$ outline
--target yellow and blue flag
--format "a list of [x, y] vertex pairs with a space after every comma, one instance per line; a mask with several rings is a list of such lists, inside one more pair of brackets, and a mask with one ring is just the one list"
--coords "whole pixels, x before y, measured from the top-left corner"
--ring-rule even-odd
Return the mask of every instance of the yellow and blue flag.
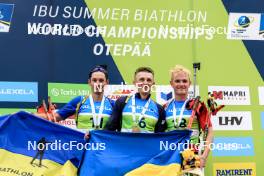
[[83, 163], [80, 169], [80, 176], [153, 176], [176, 176], [180, 174], [182, 160], [180, 152], [184, 149], [184, 144], [190, 137], [191, 131], [187, 130], [180, 131], [175, 131], [167, 133], [150, 134], [134, 133], [123, 133], [104, 131], [91, 131], [89, 142], [90, 148], [85, 153]]
[[85, 142], [83, 138], [83, 133], [76, 131], [34, 116], [25, 112], [19, 112], [15, 114], [0, 117], [0, 176], [12, 176], [16, 175], [37, 176], [76, 176], [83, 156], [83, 147]]

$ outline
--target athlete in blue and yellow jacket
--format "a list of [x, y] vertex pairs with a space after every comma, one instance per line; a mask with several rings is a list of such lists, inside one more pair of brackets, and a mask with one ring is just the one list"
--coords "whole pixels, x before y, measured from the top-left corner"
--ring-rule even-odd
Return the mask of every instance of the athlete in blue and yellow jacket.
[[[204, 129], [204, 124], [203, 119], [201, 114], [196, 113], [193, 117], [195, 117], [191, 119], [192, 111], [188, 108], [185, 107], [190, 104], [188, 97], [188, 90], [191, 84], [190, 74], [191, 74], [189, 70], [184, 67], [180, 65], [176, 65], [174, 69], [171, 70], [171, 79], [170, 83], [174, 91], [174, 99], [173, 99], [167, 103], [165, 108], [166, 114], [166, 119], [168, 127], [166, 131], [170, 131], [177, 130], [186, 129], [189, 123], [189, 121], [192, 120], [191, 126], [189, 128], [193, 131], [191, 137], [190, 142], [193, 144], [197, 144], [200, 142], [199, 138], [201, 134], [201, 129]], [[201, 167], [204, 167], [208, 156], [210, 151], [209, 146], [212, 143], [213, 137], [212, 125], [209, 118], [208, 120], [208, 133], [205, 140], [205, 148], [203, 152], [200, 157]]]
[[[112, 113], [112, 109], [114, 102], [108, 98], [104, 96], [104, 86], [108, 84], [109, 82], [108, 78], [108, 74], [105, 68], [101, 66], [97, 66], [89, 72], [89, 76], [88, 83], [91, 87], [91, 94], [87, 96], [79, 96], [73, 99], [55, 113], [54, 112], [55, 121], [65, 120], [67, 118], [75, 114], [76, 125], [79, 130], [85, 131], [95, 129], [103, 129], [108, 120]], [[47, 118], [45, 114], [38, 114], [41, 116]]]

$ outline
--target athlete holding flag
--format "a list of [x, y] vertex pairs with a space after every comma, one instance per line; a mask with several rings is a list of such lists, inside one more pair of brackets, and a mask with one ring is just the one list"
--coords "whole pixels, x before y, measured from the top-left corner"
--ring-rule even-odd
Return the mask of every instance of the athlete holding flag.
[[[81, 131], [86, 131], [96, 129], [103, 129], [108, 120], [112, 113], [112, 107], [114, 102], [108, 98], [104, 96], [104, 87], [109, 83], [107, 69], [102, 66], [96, 66], [90, 71], [89, 76], [88, 83], [91, 88], [91, 94], [86, 96], [79, 96], [73, 99], [69, 102], [62, 108], [53, 114], [54, 118], [52, 121], [59, 121], [64, 120], [69, 117], [75, 114], [76, 126]], [[48, 119], [47, 114], [36, 114], [38, 115], [47, 119]]]

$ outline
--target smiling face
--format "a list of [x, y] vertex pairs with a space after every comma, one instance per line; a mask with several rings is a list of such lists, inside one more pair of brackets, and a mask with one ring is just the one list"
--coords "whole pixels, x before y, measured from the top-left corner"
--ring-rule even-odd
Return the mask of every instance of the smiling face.
[[91, 77], [88, 81], [88, 83], [91, 87], [92, 92], [95, 93], [103, 93], [104, 91], [104, 86], [108, 84], [108, 80], [106, 78], [105, 74], [102, 72], [98, 72], [100, 71], [92, 73]]
[[154, 84], [154, 78], [153, 74], [148, 72], [142, 71], [143, 72], [139, 72], [135, 75], [134, 80], [133, 82], [136, 87], [138, 88], [138, 92], [141, 94], [150, 94], [152, 84], [153, 86]]
[[175, 97], [175, 98], [179, 100], [183, 100], [187, 98], [188, 94], [188, 90], [191, 84], [191, 82], [188, 74], [183, 71], [178, 71], [180, 72], [176, 72], [172, 73], [172, 75], [170, 83], [173, 89], [174, 89]]

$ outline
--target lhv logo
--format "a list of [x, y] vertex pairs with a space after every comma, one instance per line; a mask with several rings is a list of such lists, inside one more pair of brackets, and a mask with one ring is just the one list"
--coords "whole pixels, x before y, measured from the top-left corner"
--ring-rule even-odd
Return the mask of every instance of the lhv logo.
[[215, 130], [252, 130], [252, 117], [251, 112], [247, 111], [242, 112], [240, 111], [222, 111], [218, 113], [217, 114], [216, 116], [212, 116], [212, 121], [214, 131]]

